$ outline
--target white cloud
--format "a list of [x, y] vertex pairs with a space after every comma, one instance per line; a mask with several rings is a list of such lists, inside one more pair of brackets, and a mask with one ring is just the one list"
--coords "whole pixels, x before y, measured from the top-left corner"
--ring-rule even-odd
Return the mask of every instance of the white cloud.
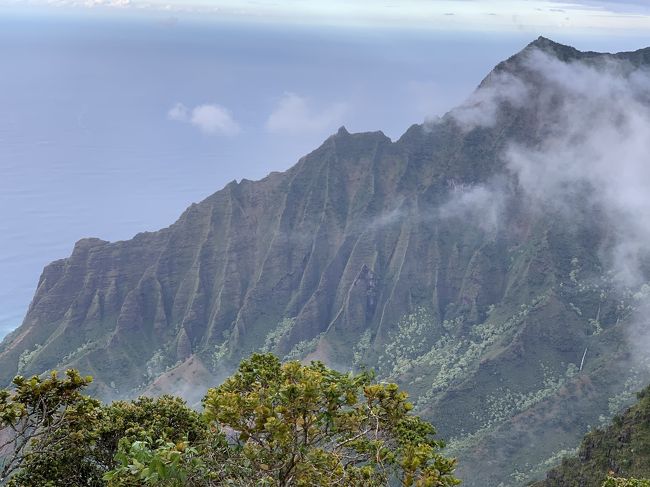
[[134, 6], [131, 0], [47, 0], [46, 3], [51, 6], [75, 7], [85, 7], [90, 8], [97, 7], [126, 8]]
[[312, 0], [308, 2], [267, 0], [244, 2], [240, 0], [14, 0], [26, 4], [68, 7], [117, 7], [157, 11], [171, 11], [183, 14], [211, 16], [215, 19], [263, 19], [270, 22], [356, 26], [388, 26], [417, 27], [436, 30], [503, 31], [517, 31], [524, 30], [536, 33], [550, 30], [589, 33], [594, 28], [627, 33], [633, 30], [640, 34], [645, 33], [650, 25], [650, 10], [645, 0], [624, 0], [620, 2], [612, 0], [493, 0], [469, 1], [447, 0], [426, 1], [420, 0], [400, 0], [399, 5], [373, 0]]
[[277, 105], [276, 109], [271, 113], [266, 122], [266, 130], [272, 133], [281, 133], [290, 134], [316, 132], [321, 132], [333, 129], [342, 124], [343, 117], [347, 111], [347, 106], [343, 103], [335, 103], [318, 111], [311, 107], [308, 100], [294, 93], [289, 92], [284, 94]]
[[555, 0], [555, 2], [569, 4], [565, 7], [568, 9], [585, 8], [592, 8], [615, 13], [621, 13], [630, 15], [635, 14], [645, 14], [650, 13], [650, 6], [647, 0], [626, 0], [622, 1], [602, 0]]
[[234, 119], [230, 111], [224, 107], [214, 104], [207, 104], [195, 107], [192, 111], [190, 122], [197, 127], [203, 132], [209, 135], [220, 135], [233, 136], [238, 134], [241, 130], [240, 126]]
[[460, 218], [466, 224], [470, 222], [482, 229], [485, 233], [493, 234], [498, 231], [503, 212], [511, 192], [504, 181], [496, 179], [486, 184], [470, 185], [450, 184], [450, 199], [439, 208], [439, 217], [443, 219]]
[[522, 106], [529, 96], [529, 88], [523, 81], [507, 72], [496, 73], [492, 72], [480, 88], [475, 91], [466, 102], [451, 111], [450, 115], [464, 130], [470, 130], [478, 126], [487, 127], [493, 126], [496, 122], [498, 113], [503, 104], [508, 104], [517, 107]]
[[181, 122], [185, 122], [189, 121], [189, 112], [187, 108], [184, 104], [180, 103], [176, 103], [168, 112], [167, 116], [169, 120], [177, 121]]
[[[517, 140], [510, 143], [502, 155], [507, 171], [517, 182], [513, 195], [523, 195], [523, 207], [546, 217], [558, 218], [567, 228], [593, 226], [593, 243], [605, 272], [612, 272], [621, 291], [642, 288], [636, 301], [644, 306], [626, 318], [635, 358], [650, 362], [650, 323], [647, 312], [650, 307], [648, 266], [650, 255], [650, 94], [650, 70], [619, 58], [606, 55], [588, 58], [583, 62], [564, 62], [542, 50], [530, 49], [522, 54], [511, 75], [490, 78], [473, 99], [478, 101], [454, 116], [469, 127], [493, 126], [500, 117], [511, 117], [506, 122], [517, 122]], [[490, 227], [497, 229], [503, 203], [499, 195], [508, 198], [507, 186], [504, 191], [497, 186], [462, 187], [441, 210], [441, 215], [476, 215]], [[513, 85], [531, 97], [510, 96]], [[513, 105], [522, 111], [512, 110]]]
[[[650, 254], [650, 115], [650, 70], [634, 66], [629, 62], [606, 55], [586, 62], [564, 62], [542, 50], [532, 49], [523, 54], [523, 62], [514, 73], [502, 72], [491, 75], [464, 105], [450, 112], [450, 116], [466, 131], [479, 127], [494, 127], [504, 108], [523, 108], [535, 116], [525, 118], [531, 143], [510, 143], [503, 156], [506, 166], [516, 177], [521, 188], [534, 207], [544, 211], [550, 208], [560, 212], [571, 220], [586, 208], [597, 212], [599, 221], [609, 233], [602, 249], [603, 260], [624, 284], [634, 286], [643, 281], [642, 263]], [[470, 203], [472, 208], [485, 206], [497, 192], [479, 189], [470, 193], [460, 192], [462, 199], [452, 202], [454, 208]], [[495, 222], [500, 204], [496, 199], [496, 206], [485, 217], [487, 222]], [[513, 116], [512, 110], [505, 110], [505, 116]]]
[[397, 205], [392, 209], [385, 212], [381, 213], [370, 221], [367, 225], [367, 228], [371, 230], [377, 230], [394, 225], [394, 224], [402, 222], [408, 215], [408, 209], [403, 201], [398, 201]]
[[[578, 204], [596, 210], [611, 233], [609, 246], [603, 249], [603, 257], [622, 281], [629, 285], [637, 285], [642, 278], [641, 263], [650, 251], [650, 137], [650, 71], [611, 57], [604, 57], [597, 61], [565, 63], [540, 50], [532, 50], [525, 61], [525, 66], [536, 79], [536, 126], [542, 141], [532, 144], [512, 143], [504, 156], [509, 169], [517, 176], [520, 186], [538, 207], [553, 207], [572, 217]], [[499, 101], [498, 88], [493, 86], [493, 96]]]
[[205, 104], [197, 106], [190, 110], [183, 103], [177, 103], [166, 113], [169, 120], [185, 123], [189, 123], [196, 127], [202, 132], [208, 135], [235, 136], [241, 132], [241, 127], [234, 119], [231, 112], [226, 108], [216, 104]]

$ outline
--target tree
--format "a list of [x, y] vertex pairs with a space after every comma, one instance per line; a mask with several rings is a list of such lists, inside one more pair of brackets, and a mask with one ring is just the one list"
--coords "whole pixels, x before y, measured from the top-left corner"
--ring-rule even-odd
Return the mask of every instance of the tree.
[[75, 370], [67, 370], [64, 379], [60, 379], [55, 371], [43, 379], [35, 376], [28, 379], [18, 375], [13, 382], [15, 387], [12, 391], [0, 389], [0, 430], [4, 439], [0, 442], [0, 451], [2, 455], [2, 468], [0, 472], [0, 483], [4, 483], [26, 463], [33, 459], [53, 454], [64, 455], [72, 442], [83, 441], [80, 434], [94, 419], [94, 414], [99, 405], [98, 401], [85, 396], [81, 392], [91, 381], [91, 377], [81, 377]]
[[76, 485], [120, 487], [153, 486], [178, 487], [189, 485], [195, 487], [264, 485], [269, 486], [372, 486], [400, 484], [406, 486], [450, 486], [460, 483], [453, 476], [456, 461], [440, 456], [441, 441], [436, 439], [434, 427], [412, 414], [406, 395], [395, 384], [372, 384], [370, 373], [341, 374], [317, 362], [305, 366], [296, 362], [281, 363], [274, 355], [255, 355], [242, 362], [237, 372], [222, 385], [207, 391], [203, 413], [191, 410], [182, 399], [171, 396], [115, 402], [106, 406], [80, 392], [91, 381], [70, 370], [62, 380], [54, 372], [46, 379], [16, 377], [14, 390], [0, 391], [0, 425], [13, 435], [3, 443], [8, 450], [1, 483], [23, 487], [52, 487]]
[[103, 475], [119, 466], [120, 460], [117, 455], [121, 444], [127, 445], [152, 438], [158, 438], [175, 443], [189, 439], [195, 443], [205, 439], [208, 431], [202, 415], [188, 407], [182, 399], [167, 395], [156, 398], [142, 397], [132, 401], [116, 401], [109, 405], [101, 405], [96, 401], [92, 412], [84, 423], [67, 423], [54, 434], [56, 448], [41, 448], [36, 454], [32, 454], [24, 458], [20, 469], [12, 480], [14, 484], [24, 487], [31, 486], [35, 487], [49, 484], [53, 486], [86, 485], [99, 486], [107, 485]]
[[438, 451], [445, 445], [434, 437], [435, 427], [410, 413], [412, 406], [407, 400], [407, 395], [394, 384], [372, 384], [370, 373], [346, 374], [331, 370], [318, 361], [306, 366], [296, 362], [281, 363], [274, 355], [255, 355], [241, 363], [238, 371], [222, 385], [208, 391], [204, 403], [206, 417], [230, 435], [249, 464], [256, 483], [285, 487], [291, 485], [385, 485], [395, 481], [405, 486], [456, 486], [459, 482], [453, 475], [456, 460], [444, 458]]

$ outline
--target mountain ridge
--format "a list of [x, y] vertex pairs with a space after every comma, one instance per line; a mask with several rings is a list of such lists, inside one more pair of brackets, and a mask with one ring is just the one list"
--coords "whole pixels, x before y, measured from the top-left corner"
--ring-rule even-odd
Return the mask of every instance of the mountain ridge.
[[[107, 399], [142, 393], [179, 392], [194, 401], [193, 391], [205, 382], [213, 385], [232, 371], [240, 359], [259, 349], [302, 360], [319, 359], [342, 368], [373, 367], [383, 380], [395, 380], [408, 389], [420, 413], [433, 420], [460, 458], [466, 485], [519, 485], [526, 474], [540, 476], [557, 451], [573, 447], [591, 424], [608, 411], [611, 398], [631, 398], [632, 389], [648, 377], [642, 369], [632, 371], [626, 335], [636, 301], [611, 283], [600, 255], [608, 234], [607, 225], [586, 208], [582, 219], [568, 221], [561, 211], [538, 207], [527, 199], [503, 156], [513, 143], [535, 147], [548, 136], [549, 126], [539, 114], [552, 110], [536, 90], [559, 99], [528, 63], [530, 52], [560, 53], [558, 61], [610, 59], [609, 54], [585, 53], [541, 37], [490, 72], [467, 102], [435, 122], [412, 126], [395, 142], [379, 131], [351, 134], [343, 127], [284, 173], [275, 172], [258, 181], [233, 181], [203, 201], [191, 205], [172, 225], [159, 231], [141, 233], [128, 241], [79, 240], [70, 257], [46, 266], [23, 325], [0, 343], [0, 382], [7, 384], [16, 373], [29, 374], [71, 366], [96, 377], [94, 393]], [[650, 49], [614, 55], [650, 65]], [[522, 449], [534, 437], [540, 438], [534, 453]], [[565, 418], [558, 416], [563, 407], [570, 411]]]

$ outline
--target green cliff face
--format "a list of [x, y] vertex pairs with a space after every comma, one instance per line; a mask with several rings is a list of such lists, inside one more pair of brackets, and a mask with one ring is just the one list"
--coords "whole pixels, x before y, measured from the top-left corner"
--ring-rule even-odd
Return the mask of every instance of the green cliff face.
[[560, 466], [551, 470], [545, 480], [534, 484], [534, 487], [600, 487], [607, 476], [611, 471], [618, 477], [650, 478], [650, 387], [640, 392], [638, 402], [621, 414], [616, 416], [609, 427], [590, 432], [582, 442], [576, 456], [571, 456], [564, 459]]
[[[71, 366], [95, 377], [95, 393], [104, 398], [170, 391], [195, 399], [205, 384], [217, 384], [244, 357], [256, 350], [271, 351], [285, 358], [320, 359], [340, 369], [372, 367], [382, 379], [395, 380], [410, 392], [419, 412], [432, 420], [460, 460], [460, 475], [468, 486], [517, 485], [542, 474], [564, 450], [574, 448], [588, 427], [608, 418], [649, 378], [644, 369], [630, 359], [626, 337], [635, 312], [650, 288], [622, 290], [605, 270], [601, 255], [608, 242], [608, 228], [591, 207], [570, 218], [558, 209], [537, 207], [524, 194], [502, 156], [512, 142], [534, 146], [542, 142], [550, 129], [539, 113], [554, 110], [536, 75], [524, 61], [532, 50], [542, 50], [561, 60], [599, 61], [604, 55], [580, 52], [542, 38], [494, 69], [478, 89], [488, 89], [505, 74], [515, 74], [531, 86], [523, 103], [500, 98], [492, 123], [469, 127], [451, 113], [434, 123], [413, 126], [395, 143], [380, 132], [351, 134], [343, 128], [285, 173], [273, 173], [261, 181], [233, 182], [205, 200], [188, 208], [175, 224], [158, 232], [140, 234], [128, 241], [111, 243], [91, 238], [78, 242], [70, 258], [47, 265], [24, 323], [0, 344], [0, 383], [7, 384], [16, 373], [31, 374]], [[634, 65], [650, 64], [650, 49], [616, 56]]]

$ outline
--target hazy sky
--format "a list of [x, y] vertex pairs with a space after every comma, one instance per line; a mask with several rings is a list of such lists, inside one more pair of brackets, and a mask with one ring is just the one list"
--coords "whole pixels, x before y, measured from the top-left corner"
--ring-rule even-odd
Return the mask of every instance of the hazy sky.
[[579, 30], [608, 29], [626, 31], [634, 30], [639, 31], [650, 28], [650, 7], [647, 1], [565, 0], [313, 0], [4, 0], [16, 5], [63, 7], [76, 7], [102, 9], [108, 8], [135, 11], [163, 11], [170, 14], [197, 13], [217, 19], [244, 19], [262, 22], [291, 22], [357, 26], [414, 27], [439, 30], [470, 30], [493, 31], [532, 29]]
[[272, 170], [285, 170], [343, 124], [351, 131], [382, 130], [395, 140], [412, 124], [442, 114], [465, 99], [493, 66], [542, 34], [583, 49], [613, 51], [645, 48], [649, 13], [643, 2], [439, 1], [339, 1], [247, 2], [219, 1], [185, 2], [0, 0], [0, 322], [0, 336], [20, 323], [44, 265], [69, 254], [75, 241], [91, 235], [109, 240], [128, 239], [138, 232], [169, 226], [189, 204], [202, 199], [234, 179], [259, 179]]

